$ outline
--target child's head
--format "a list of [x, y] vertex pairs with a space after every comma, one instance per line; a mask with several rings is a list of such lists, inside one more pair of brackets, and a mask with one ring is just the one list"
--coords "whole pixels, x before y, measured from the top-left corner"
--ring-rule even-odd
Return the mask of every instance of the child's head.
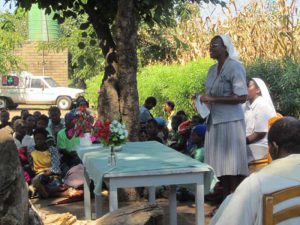
[[9, 112], [7, 110], [3, 109], [2, 109], [0, 113], [0, 119], [2, 124], [7, 124], [9, 120]]
[[146, 126], [146, 130], [148, 137], [153, 137], [157, 136], [158, 130], [158, 125], [155, 119], [151, 119], [147, 121]]
[[191, 135], [192, 142], [198, 146], [198, 147], [202, 147], [204, 143], [206, 128], [206, 126], [204, 125], [199, 125], [195, 126], [192, 130]]
[[74, 128], [75, 125], [73, 121], [76, 117], [75, 113], [71, 112], [70, 112], [66, 114], [65, 117], [65, 126], [67, 130], [68, 130], [72, 128]]
[[191, 127], [193, 127], [197, 125], [202, 124], [205, 122], [205, 119], [202, 118], [198, 115], [193, 115], [191, 119], [192, 123], [191, 121]]
[[89, 103], [87, 101], [84, 97], [80, 97], [82, 98], [78, 98], [77, 101], [76, 107], [79, 108], [88, 108], [89, 107]]
[[35, 116], [36, 122], [40, 117], [42, 115], [40, 111], [35, 111], [33, 114], [34, 118]]
[[29, 114], [29, 113], [28, 109], [22, 109], [21, 112], [21, 119], [26, 120], [26, 119]]
[[44, 128], [46, 129], [48, 125], [49, 119], [46, 115], [42, 114], [44, 115], [42, 115], [37, 119], [37, 123], [36, 127], [39, 128]]
[[25, 121], [26, 121], [28, 128], [28, 129], [32, 129], [31, 130], [35, 128], [36, 124], [36, 122], [35, 117], [31, 114], [29, 114], [26, 119]]
[[47, 140], [48, 133], [45, 128], [39, 128], [35, 129], [35, 130], [33, 134], [34, 136], [34, 140], [37, 147], [45, 146], [46, 144], [46, 138]]
[[50, 119], [51, 119], [52, 123], [57, 124], [61, 121], [60, 120], [61, 112], [59, 108], [55, 106], [53, 106], [49, 108], [48, 114]]
[[22, 137], [26, 135], [27, 131], [27, 125], [25, 121], [21, 119], [17, 119], [14, 123], [14, 130], [16, 134], [16, 135], [21, 136], [22, 136]]
[[174, 110], [175, 106], [174, 102], [170, 101], [166, 101], [163, 107], [164, 112], [170, 113], [171, 112]]

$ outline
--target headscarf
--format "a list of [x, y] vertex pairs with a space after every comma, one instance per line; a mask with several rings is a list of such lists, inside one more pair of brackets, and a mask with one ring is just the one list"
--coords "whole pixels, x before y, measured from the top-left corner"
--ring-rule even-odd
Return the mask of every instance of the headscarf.
[[195, 126], [192, 130], [192, 133], [195, 133], [199, 136], [203, 138], [205, 137], [206, 127], [207, 126], [202, 124], [200, 125]]
[[267, 87], [263, 80], [259, 78], [251, 78], [257, 85], [260, 90], [261, 94], [261, 95], [267, 103], [268, 103], [272, 110], [272, 112], [274, 116], [276, 115], [276, 111], [274, 106], [270, 95]]
[[65, 117], [65, 122], [71, 122], [76, 116], [77, 115], [73, 112], [70, 112], [66, 114]]
[[239, 55], [234, 46], [229, 35], [225, 34], [223, 34], [218, 36], [222, 39], [228, 53], [229, 57], [230, 58], [234, 60], [239, 61]]

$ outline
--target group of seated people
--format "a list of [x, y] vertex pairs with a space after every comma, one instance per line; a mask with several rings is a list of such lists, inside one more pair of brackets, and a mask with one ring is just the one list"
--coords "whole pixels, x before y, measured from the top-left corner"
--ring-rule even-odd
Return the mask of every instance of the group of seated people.
[[[265, 185], [265, 181], [260, 180], [260, 176], [265, 178], [272, 169], [261, 170], [262, 166], [250, 167], [263, 160], [265, 166], [273, 160], [287, 156], [291, 154], [295, 154], [294, 156], [280, 162], [285, 165], [291, 163], [288, 167], [293, 167], [292, 169], [295, 173], [295, 159], [299, 159], [299, 143], [300, 139], [299, 134], [299, 120], [294, 118], [281, 116], [276, 111], [265, 83], [260, 78], [253, 78], [248, 81], [248, 94], [246, 103], [243, 106], [245, 116], [246, 134], [247, 152], [249, 171], [255, 174], [245, 179], [235, 193], [227, 198], [223, 196], [217, 201], [219, 205], [226, 198], [217, 214], [210, 224], [261, 224], [261, 213], [256, 217], [261, 206], [262, 193], [277, 190], [277, 186], [282, 188], [282, 184], [271, 186]], [[164, 112], [170, 116], [167, 121], [160, 117], [154, 118], [149, 111], [156, 106], [156, 101], [155, 97], [148, 97], [140, 111], [140, 122], [142, 131], [147, 140], [156, 140], [161, 142], [176, 150], [188, 155], [202, 162], [204, 161], [203, 149], [205, 138], [205, 120], [198, 115], [193, 115], [190, 121], [184, 111], [179, 111], [175, 112], [173, 102], [167, 101], [164, 105]], [[236, 205], [243, 204], [246, 206], [239, 208], [240, 212], [240, 216], [235, 216]], [[297, 181], [288, 183], [299, 184], [299, 176], [293, 175], [288, 175], [289, 179], [291, 177]], [[276, 167], [274, 162], [273, 166], [277, 168], [274, 173], [280, 171], [279, 162]], [[223, 189], [222, 185], [217, 185], [216, 190]], [[286, 175], [289, 173], [282, 170], [282, 174]], [[207, 195], [208, 199], [214, 199]], [[235, 217], [234, 222], [230, 219]], [[270, 129], [273, 123], [276, 124]], [[256, 197], [251, 199], [251, 195]], [[261, 185], [267, 188], [259, 187]], [[278, 152], [282, 149], [282, 153]], [[276, 155], [273, 154], [277, 150]], [[280, 131], [283, 131], [281, 136]], [[267, 175], [264, 174], [267, 170]], [[286, 171], [292, 170], [290, 168]]]
[[[272, 156], [273, 160], [294, 154], [296, 155], [280, 161], [269, 169], [265, 168], [245, 179], [233, 195], [226, 199], [221, 206], [219, 211], [213, 219], [212, 224], [253, 224], [253, 218], [259, 222], [261, 215], [256, 207], [261, 201], [261, 193], [266, 193], [271, 190], [279, 189], [283, 185], [264, 185], [269, 175], [278, 173], [282, 176], [288, 177], [283, 179], [296, 181], [286, 183], [293, 184], [300, 182], [299, 176], [287, 173], [298, 166], [299, 162], [295, 164], [295, 159], [299, 159], [300, 124], [299, 120], [289, 117], [281, 118], [277, 115], [268, 91], [263, 81], [258, 78], [253, 78], [248, 83], [248, 99], [244, 106], [246, 129], [246, 137], [249, 165], [257, 160]], [[2, 109], [0, 115], [0, 129], [9, 129], [15, 142], [24, 173], [24, 177], [29, 187], [30, 193], [34, 197], [36, 193], [43, 198], [59, 195], [67, 189], [82, 191], [83, 185], [83, 166], [75, 151], [80, 139], [70, 131], [74, 128], [75, 110], [80, 107], [88, 107], [86, 100], [82, 98], [74, 109], [61, 118], [61, 113], [58, 107], [50, 107], [47, 115], [41, 114], [38, 110], [31, 115], [28, 110], [22, 110], [20, 116], [14, 116], [11, 121], [8, 110]], [[205, 119], [195, 113], [190, 120], [184, 111], [175, 111], [175, 104], [171, 101], [165, 101], [163, 108], [166, 117], [153, 117], [150, 111], [157, 103], [156, 97], [148, 97], [141, 107], [139, 120], [140, 124], [139, 141], [157, 141], [167, 145], [172, 148], [204, 163], [204, 146], [206, 130]], [[241, 212], [240, 217], [235, 215], [235, 206], [242, 202], [246, 206], [238, 208]], [[257, 197], [249, 199], [250, 194]], [[282, 162], [283, 167], [277, 166]], [[271, 129], [270, 124], [275, 122]], [[231, 222], [234, 217], [236, 222]], [[252, 221], [249, 223], [244, 221]], [[262, 224], [258, 222], [254, 224]]]
[[151, 109], [156, 106], [157, 100], [153, 97], [148, 97], [145, 101], [144, 105], [140, 108], [140, 133], [139, 141], [157, 141], [161, 143], [165, 144], [174, 149], [185, 154], [190, 156], [203, 162], [204, 158], [204, 154], [203, 149], [206, 127], [204, 123], [205, 120], [198, 115], [193, 115], [190, 120], [187, 115], [183, 110], [175, 112], [175, 104], [171, 101], [166, 101], [163, 107], [164, 112], [168, 115], [166, 119], [162, 116], [154, 118], [150, 112]]
[[20, 161], [23, 168], [23, 172], [25, 180], [28, 185], [29, 197], [37, 197], [46, 198], [52, 196], [62, 196], [71, 197], [75, 195], [82, 196], [83, 192], [83, 174], [84, 168], [76, 152], [76, 147], [79, 143], [79, 138], [69, 132], [75, 125], [73, 121], [76, 116], [75, 109], [81, 105], [85, 105], [89, 104], [83, 99], [77, 103], [76, 107], [62, 118], [60, 109], [55, 106], [50, 107], [47, 115], [42, 114], [37, 110], [31, 115], [27, 109], [23, 109], [20, 116], [14, 116], [9, 123], [10, 118], [9, 113], [6, 109], [2, 109], [0, 113], [0, 118], [1, 122], [0, 129], [7, 129], [11, 133], [17, 148]]

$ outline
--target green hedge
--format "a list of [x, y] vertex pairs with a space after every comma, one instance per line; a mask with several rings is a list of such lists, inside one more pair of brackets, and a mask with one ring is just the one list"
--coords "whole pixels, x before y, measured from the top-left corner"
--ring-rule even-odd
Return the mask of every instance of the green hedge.
[[158, 102], [157, 106], [153, 109], [153, 114], [156, 116], [163, 115], [162, 105], [167, 99], [175, 102], [176, 111], [183, 110], [191, 116], [195, 114], [195, 112], [192, 107], [191, 100], [192, 93], [200, 92], [198, 93], [204, 92], [204, 84], [207, 72], [209, 68], [213, 63], [213, 61], [209, 59], [200, 59], [202, 60], [195, 61], [182, 65], [154, 65], [143, 68], [138, 75], [138, 86], [140, 105], [144, 103], [145, 99], [149, 96], [154, 96], [157, 98]]
[[300, 117], [300, 64], [295, 63], [288, 60], [276, 60], [270, 61], [258, 60], [246, 66], [247, 74], [248, 78], [254, 77], [258, 77], [264, 80], [268, 87], [275, 106], [276, 110], [282, 114], [287, 116], [294, 116], [298, 118]]
[[90, 107], [95, 108], [93, 109], [97, 108], [98, 104], [98, 90], [100, 89], [100, 85], [102, 81], [103, 73], [102, 75], [98, 75], [87, 80], [86, 81], [86, 85], [87, 87], [85, 91], [85, 98], [89, 101]]
[[[155, 116], [163, 115], [162, 106], [166, 100], [174, 101], [176, 106], [176, 111], [183, 110], [188, 113], [190, 117], [195, 114], [191, 104], [191, 95], [196, 92], [203, 93], [205, 80], [208, 68], [215, 62], [209, 59], [202, 59], [182, 65], [151, 65], [140, 69], [137, 78], [138, 82], [139, 102], [141, 106], [148, 96], [155, 96], [159, 102], [153, 110]], [[260, 77], [266, 82], [270, 90], [277, 111], [285, 115], [300, 117], [300, 65], [287, 60], [271, 61], [258, 60], [246, 66], [247, 78]], [[103, 76], [97, 76], [87, 81], [87, 85], [86, 96], [92, 106], [97, 107], [97, 100], [98, 96], [97, 92]]]
[[[202, 59], [197, 61], [188, 63], [184, 65], [154, 65], [141, 68], [137, 77], [138, 82], [139, 102], [141, 106], [148, 96], [155, 96], [158, 101], [157, 107], [153, 109], [154, 116], [163, 115], [162, 105], [167, 100], [175, 101], [176, 110], [184, 110], [191, 116], [195, 114], [190, 101], [192, 95], [196, 92], [204, 92], [204, 82], [208, 68], [212, 65], [213, 61], [209, 59]], [[91, 106], [95, 108], [97, 107], [98, 90], [102, 79], [102, 75], [98, 75], [86, 81], [87, 87], [85, 95]]]

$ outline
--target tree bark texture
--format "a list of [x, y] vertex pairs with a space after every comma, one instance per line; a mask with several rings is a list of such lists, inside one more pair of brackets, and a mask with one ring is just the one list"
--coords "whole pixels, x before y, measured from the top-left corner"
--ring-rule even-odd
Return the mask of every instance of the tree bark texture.
[[137, 55], [136, 51], [137, 31], [138, 26], [137, 23], [136, 12], [133, 0], [118, 0], [118, 9], [116, 21], [117, 29], [117, 44], [118, 66], [118, 72], [117, 74], [119, 82], [120, 94], [120, 107], [122, 119], [127, 126], [129, 133], [129, 140], [134, 141], [138, 140], [139, 120], [139, 105], [138, 100], [137, 81], [136, 77], [137, 69]]
[[12, 137], [9, 129], [4, 128], [0, 130], [0, 195], [0, 224], [7, 225], [28, 225], [28, 198], [27, 189], [24, 178], [16, 146]]

